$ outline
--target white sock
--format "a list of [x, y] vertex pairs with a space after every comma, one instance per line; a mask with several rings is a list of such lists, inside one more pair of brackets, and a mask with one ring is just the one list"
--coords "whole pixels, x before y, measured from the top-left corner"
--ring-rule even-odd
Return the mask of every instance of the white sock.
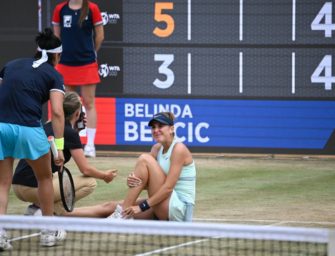
[[94, 144], [96, 132], [96, 128], [87, 128], [87, 145], [92, 146], [94, 146], [95, 142]]

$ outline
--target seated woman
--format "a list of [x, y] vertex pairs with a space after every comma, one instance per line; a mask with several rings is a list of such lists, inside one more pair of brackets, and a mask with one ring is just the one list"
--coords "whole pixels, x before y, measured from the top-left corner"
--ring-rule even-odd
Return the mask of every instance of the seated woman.
[[[75, 200], [77, 201], [93, 192], [97, 184], [95, 179], [99, 179], [103, 180], [107, 183], [111, 182], [117, 174], [117, 170], [113, 169], [102, 171], [89, 164], [85, 156], [80, 139], [78, 125], [79, 121], [82, 121], [81, 110], [82, 107], [79, 95], [75, 92], [66, 92], [63, 105], [65, 119], [64, 136], [64, 152], [65, 163], [73, 158], [80, 171], [84, 175], [73, 175], [76, 196]], [[38, 197], [37, 188], [38, 185], [32, 169], [25, 160], [20, 160], [17, 166], [14, 174], [12, 183], [14, 192], [19, 199], [26, 202], [31, 202], [26, 211], [25, 215], [39, 215], [40, 213], [39, 207], [40, 205]], [[56, 215], [63, 215], [65, 212], [61, 200], [57, 171], [59, 167], [55, 166], [52, 161], [53, 182], [54, 192], [54, 210]], [[43, 126], [47, 136], [53, 136], [53, 131], [50, 121]]]
[[[175, 139], [174, 124], [174, 115], [169, 112], [162, 112], [157, 114], [150, 120], [148, 124], [151, 128], [153, 139], [157, 142], [152, 148], [150, 153], [142, 154], [137, 161], [134, 172], [129, 175], [127, 181], [129, 189], [125, 198], [121, 203], [111, 202], [98, 205], [80, 208], [75, 209], [73, 212], [65, 214], [69, 216], [94, 217], [127, 218], [144, 219], [154, 219], [174, 221], [192, 221], [193, 207], [195, 203], [196, 167], [189, 149], [183, 143], [179, 142]], [[148, 199], [144, 200], [138, 198], [143, 189], [148, 191]]]

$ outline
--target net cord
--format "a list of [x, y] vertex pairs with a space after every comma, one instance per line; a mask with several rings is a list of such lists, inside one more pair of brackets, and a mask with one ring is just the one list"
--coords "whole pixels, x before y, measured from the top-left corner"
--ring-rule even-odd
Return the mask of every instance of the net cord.
[[[68, 231], [87, 232], [128, 233], [159, 235], [182, 236], [205, 237], [235, 238], [261, 240], [293, 241], [298, 242], [329, 243], [330, 239], [335, 237], [333, 230], [322, 228], [283, 227], [248, 225], [225, 224], [209, 223], [201, 223], [195, 222], [189, 223], [171, 222], [140, 220], [123, 220], [109, 219], [62, 217], [45, 217], [33, 216], [11, 215], [4, 215], [0, 217], [0, 227], [7, 229], [56, 229], [64, 229]], [[332, 245], [333, 250], [335, 250], [334, 245]]]

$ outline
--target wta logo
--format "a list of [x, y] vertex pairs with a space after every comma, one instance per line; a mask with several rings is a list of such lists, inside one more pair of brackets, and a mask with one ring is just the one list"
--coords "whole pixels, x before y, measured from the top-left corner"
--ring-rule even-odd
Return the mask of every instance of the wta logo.
[[108, 12], [101, 12], [101, 15], [103, 20], [103, 24], [104, 26], [110, 24], [117, 24], [120, 19], [120, 15], [118, 13], [110, 14], [106, 13]]
[[112, 77], [116, 77], [121, 70], [119, 66], [110, 66], [107, 64], [101, 64], [99, 67], [99, 73], [100, 77], [104, 78], [114, 76]]

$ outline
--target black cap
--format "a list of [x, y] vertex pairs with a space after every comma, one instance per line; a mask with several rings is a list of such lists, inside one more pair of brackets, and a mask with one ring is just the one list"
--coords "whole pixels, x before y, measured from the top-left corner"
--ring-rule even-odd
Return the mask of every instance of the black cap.
[[148, 126], [152, 126], [155, 121], [160, 123], [163, 124], [171, 126], [175, 125], [174, 124], [173, 120], [168, 117], [162, 113], [158, 113], [154, 115], [153, 118], [149, 121]]

